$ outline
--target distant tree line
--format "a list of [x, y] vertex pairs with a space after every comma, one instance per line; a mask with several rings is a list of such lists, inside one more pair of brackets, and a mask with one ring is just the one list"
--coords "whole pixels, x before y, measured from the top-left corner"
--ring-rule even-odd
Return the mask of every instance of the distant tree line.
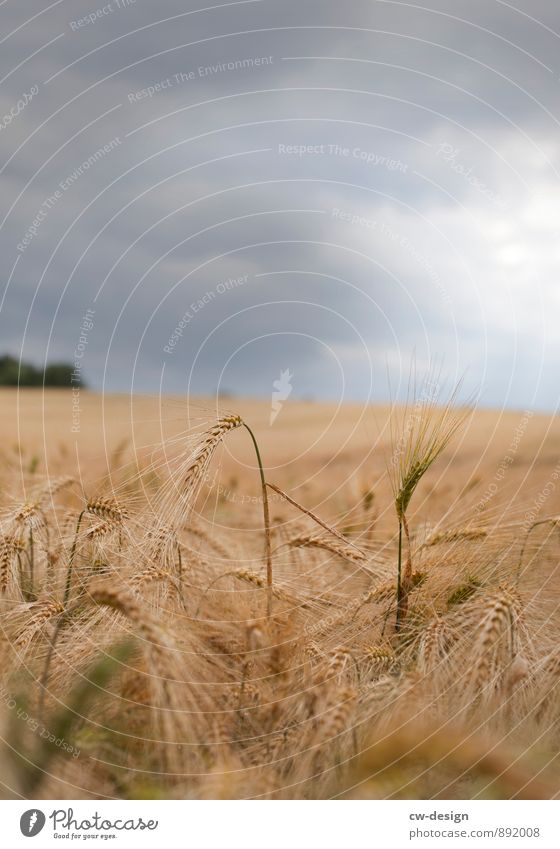
[[22, 362], [9, 355], [2, 355], [0, 359], [0, 386], [39, 387], [43, 386], [52, 387], [84, 386], [78, 372], [74, 372], [73, 365], [64, 362], [48, 364], [44, 369], [38, 368], [31, 364]]

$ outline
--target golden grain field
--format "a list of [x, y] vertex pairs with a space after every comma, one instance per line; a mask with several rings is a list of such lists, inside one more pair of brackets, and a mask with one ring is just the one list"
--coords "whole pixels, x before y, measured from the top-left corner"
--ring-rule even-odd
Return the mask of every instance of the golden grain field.
[[[1, 736], [0, 779], [6, 798], [293, 798], [551, 798], [559, 793], [560, 682], [560, 426], [555, 418], [522, 411], [468, 411], [446, 443], [441, 407], [427, 405], [392, 411], [387, 407], [287, 402], [271, 425], [268, 402], [233, 398], [183, 400], [32, 390], [1, 390], [0, 497]], [[264, 489], [251, 432], [262, 457]]]

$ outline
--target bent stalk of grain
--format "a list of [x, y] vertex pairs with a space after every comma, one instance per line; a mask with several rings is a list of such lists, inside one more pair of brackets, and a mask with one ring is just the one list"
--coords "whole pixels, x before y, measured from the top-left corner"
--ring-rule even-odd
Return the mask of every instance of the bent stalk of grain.
[[273, 586], [272, 560], [271, 541], [270, 516], [267, 487], [261, 456], [258, 444], [254, 434], [250, 427], [244, 422], [244, 426], [248, 432], [254, 445], [259, 471], [261, 486], [263, 505], [263, 513], [265, 540], [265, 556], [267, 579], [267, 617], [270, 618], [272, 614]]
[[550, 516], [532, 523], [527, 530], [521, 546], [519, 558], [516, 573], [516, 585], [519, 581], [521, 576], [521, 572], [525, 550], [530, 536], [534, 529], [540, 526], [547, 524], [554, 526], [560, 525], [560, 516]]
[[[265, 562], [267, 578], [267, 617], [272, 616], [273, 582], [270, 520], [270, 514], [267, 490], [267, 486], [261, 454], [255, 434], [246, 422], [237, 414], [231, 414], [222, 417], [206, 432], [185, 473], [181, 489], [181, 499], [189, 511], [195, 503], [197, 496], [204, 481], [205, 474], [216, 450], [228, 432], [243, 426], [249, 434], [255, 451], [259, 473], [262, 494], [265, 543]], [[196, 529], [192, 532], [197, 533]]]
[[363, 551], [350, 540], [334, 528], [323, 521], [313, 512], [299, 503], [275, 484], [268, 482], [266, 486], [278, 494], [293, 506], [343, 543], [347, 549], [351, 549], [356, 553], [353, 562], [357, 563], [360, 569], [366, 573], [371, 577], [378, 577], [374, 571], [365, 564], [367, 558]]

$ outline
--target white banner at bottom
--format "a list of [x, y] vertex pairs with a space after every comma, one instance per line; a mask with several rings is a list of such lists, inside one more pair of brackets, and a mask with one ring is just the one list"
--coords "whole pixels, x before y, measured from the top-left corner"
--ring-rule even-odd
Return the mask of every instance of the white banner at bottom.
[[226, 847], [230, 849], [293, 849], [305, 848], [330, 849], [353, 846], [392, 849], [453, 846], [474, 849], [506, 846], [539, 849], [556, 849], [560, 844], [560, 801], [335, 801], [188, 801], [0, 801], [3, 845], [10, 848], [18, 846], [76, 845], [128, 847]]

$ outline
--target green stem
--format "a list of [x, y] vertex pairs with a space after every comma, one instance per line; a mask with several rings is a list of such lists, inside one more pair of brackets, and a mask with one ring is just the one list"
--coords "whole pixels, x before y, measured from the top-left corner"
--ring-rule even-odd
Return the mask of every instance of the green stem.
[[267, 487], [262, 461], [257, 441], [250, 427], [244, 422], [244, 426], [250, 434], [255, 450], [256, 455], [259, 468], [262, 492], [263, 504], [263, 512], [265, 535], [265, 555], [267, 575], [267, 617], [270, 618], [272, 614], [272, 593], [273, 585], [272, 562], [270, 524], [270, 517]]
[[402, 534], [403, 528], [401, 519], [399, 517], [398, 557], [397, 580], [397, 608], [395, 628], [396, 632], [400, 631], [401, 623], [402, 587]]
[[181, 600], [183, 600], [183, 591], [182, 586], [183, 576], [182, 561], [181, 548], [178, 539], [175, 539], [177, 553], [178, 559], [178, 578], [181, 596]]
[[77, 544], [78, 535], [81, 523], [86, 510], [83, 510], [78, 517], [73, 544], [69, 560], [63, 603], [65, 608], [70, 594], [72, 572], [73, 562], [75, 555]]
[[407, 556], [406, 565], [403, 578], [404, 590], [407, 594], [412, 581], [412, 552], [410, 534], [408, 523], [404, 513], [402, 519], [407, 547]]
[[33, 595], [34, 575], [34, 544], [33, 529], [30, 523], [29, 530], [29, 536], [30, 554], [29, 558], [30, 580], [30, 587], [29, 591], [31, 596]]
[[[68, 703], [63, 704], [59, 711], [49, 720], [49, 736], [42, 739], [41, 745], [33, 759], [33, 763], [28, 762], [23, 776], [24, 788], [27, 798], [33, 798], [38, 795], [37, 788], [49, 773], [49, 763], [60, 751], [51, 741], [68, 740], [76, 723], [85, 718], [87, 710], [92, 700], [100, 693], [104, 693], [111, 676], [121, 666], [125, 667], [134, 650], [134, 642], [129, 642], [118, 644], [106, 651], [101, 652], [100, 658], [85, 674], [80, 676], [70, 695]], [[44, 725], [43, 704], [40, 705], [39, 719]], [[44, 689], [40, 695], [43, 700]]]

